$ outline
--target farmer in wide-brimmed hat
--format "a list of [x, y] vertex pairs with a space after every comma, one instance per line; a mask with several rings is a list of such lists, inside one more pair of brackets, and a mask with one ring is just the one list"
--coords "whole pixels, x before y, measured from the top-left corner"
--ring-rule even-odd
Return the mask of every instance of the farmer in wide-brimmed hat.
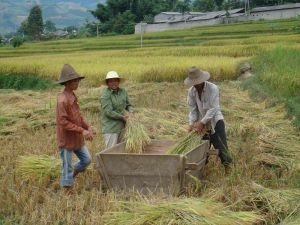
[[[65, 86], [64, 91], [58, 95], [57, 102], [56, 120], [57, 124], [57, 139], [62, 161], [62, 167], [61, 186], [65, 188], [68, 193], [72, 192], [73, 179], [79, 172], [83, 172], [90, 163], [91, 161], [91, 157], [89, 151], [85, 145], [84, 140], [93, 140], [93, 133], [91, 128], [81, 115], [77, 98], [74, 92], [78, 87], [80, 80], [84, 78], [84, 77], [80, 75], [69, 65], [65, 64], [62, 69], [59, 81], [57, 83]], [[74, 169], [72, 163], [72, 157], [73, 153], [79, 158], [79, 162], [75, 164]]]
[[119, 87], [120, 83], [125, 79], [120, 77], [117, 72], [113, 71], [107, 72], [106, 78], [101, 83], [107, 85], [107, 88], [105, 88], [100, 98], [101, 107], [102, 109], [101, 113], [102, 131], [104, 135], [105, 140], [106, 148], [112, 147], [114, 145], [118, 143], [122, 140], [122, 132], [125, 126], [125, 124], [128, 118], [133, 115], [133, 111], [134, 111], [133, 107], [129, 101], [128, 95], [126, 90]]
[[187, 100], [189, 108], [189, 131], [196, 130], [200, 133], [204, 133], [206, 127], [210, 130], [205, 136], [204, 134], [204, 139], [209, 139], [212, 144], [213, 144], [214, 148], [219, 150], [219, 156], [221, 161], [225, 168], [225, 173], [228, 174], [232, 160], [228, 152], [228, 149], [226, 136], [224, 118], [220, 109], [219, 100], [219, 91], [218, 86], [208, 81], [210, 77], [209, 72], [205, 71], [194, 66], [188, 69], [188, 77], [184, 80], [184, 84], [189, 87]]

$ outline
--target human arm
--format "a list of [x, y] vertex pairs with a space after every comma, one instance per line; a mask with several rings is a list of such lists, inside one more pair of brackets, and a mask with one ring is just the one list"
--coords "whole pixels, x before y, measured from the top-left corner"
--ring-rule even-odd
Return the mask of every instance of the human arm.
[[188, 131], [192, 131], [193, 129], [193, 127], [197, 120], [198, 120], [199, 114], [196, 101], [196, 98], [193, 92], [192, 93], [192, 89], [189, 89], [187, 99], [188, 109], [189, 107], [189, 113], [188, 117], [189, 121], [189, 126]]
[[219, 91], [218, 87], [215, 87], [212, 91], [210, 96], [209, 99], [209, 104], [210, 108], [207, 111], [205, 115], [200, 122], [204, 125], [208, 123], [216, 114], [220, 109], [219, 100]]
[[112, 119], [120, 120], [124, 120], [124, 116], [120, 113], [114, 110], [113, 107], [111, 100], [110, 95], [106, 94], [103, 94], [100, 99], [100, 100], [102, 111], [105, 115], [106, 116]]

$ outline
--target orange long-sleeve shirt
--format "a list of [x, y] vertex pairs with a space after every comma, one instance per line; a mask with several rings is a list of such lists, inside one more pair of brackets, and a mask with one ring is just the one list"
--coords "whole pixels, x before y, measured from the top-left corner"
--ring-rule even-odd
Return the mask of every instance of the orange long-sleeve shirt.
[[81, 115], [79, 106], [77, 98], [73, 92], [69, 92], [64, 89], [63, 93], [59, 94], [57, 101], [56, 117], [57, 129], [57, 141], [58, 147], [64, 148], [68, 150], [77, 150], [81, 148], [84, 144], [84, 138], [82, 134], [83, 131], [88, 129], [89, 125], [85, 121]]

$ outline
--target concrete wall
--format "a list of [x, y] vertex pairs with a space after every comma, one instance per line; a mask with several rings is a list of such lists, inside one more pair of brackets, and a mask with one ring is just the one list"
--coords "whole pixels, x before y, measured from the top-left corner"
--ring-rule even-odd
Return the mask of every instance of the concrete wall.
[[250, 14], [253, 17], [257, 17], [261, 19], [280, 19], [294, 17], [298, 15], [300, 15], [300, 8], [296, 8], [292, 9], [289, 9], [273, 11], [258, 12], [254, 12]]
[[[218, 18], [206, 20], [190, 21], [192, 20], [186, 21], [170, 23], [166, 22], [165, 23], [147, 24], [144, 23], [142, 27], [143, 29], [143, 33], [158, 32], [168, 30], [172, 30], [189, 28], [202, 26], [206, 26], [227, 23], [232, 23], [249, 21], [254, 20], [259, 20], [264, 19], [268, 20], [286, 18], [294, 17], [300, 14], [300, 8], [296, 8], [292, 9], [288, 9], [272, 11], [258, 12], [251, 13], [249, 16], [245, 16], [245, 15], [228, 18], [222, 17], [223, 18]], [[137, 24], [135, 27], [135, 33], [137, 34], [141, 33], [141, 25]]]

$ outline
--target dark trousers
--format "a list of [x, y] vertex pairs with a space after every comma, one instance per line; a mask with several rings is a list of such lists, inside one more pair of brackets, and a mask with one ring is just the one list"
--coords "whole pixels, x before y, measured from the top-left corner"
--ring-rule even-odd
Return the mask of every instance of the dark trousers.
[[214, 148], [219, 150], [219, 156], [223, 165], [229, 165], [232, 161], [232, 159], [229, 154], [228, 151], [227, 141], [225, 129], [225, 124], [223, 120], [219, 120], [216, 125], [215, 128], [215, 133], [213, 134], [205, 134], [202, 139], [205, 140], [209, 140], [211, 145], [212, 143], [214, 147]]

